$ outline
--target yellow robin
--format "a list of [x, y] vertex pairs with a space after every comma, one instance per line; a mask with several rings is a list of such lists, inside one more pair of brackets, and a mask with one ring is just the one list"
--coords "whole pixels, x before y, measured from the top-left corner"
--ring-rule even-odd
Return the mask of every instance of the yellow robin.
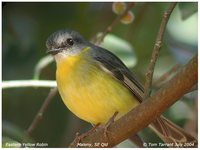
[[[70, 111], [74, 113], [78, 117], [92, 124], [105, 124], [117, 111], [118, 113], [115, 119], [119, 118], [128, 112], [142, 102], [143, 92], [143, 87], [133, 74], [123, 63], [120, 59], [110, 52], [87, 41], [76, 31], [65, 29], [67, 30], [60, 30], [52, 34], [47, 40], [46, 45], [49, 53], [53, 55], [56, 61], [57, 69], [56, 74], [56, 78], [58, 89], [63, 101]], [[152, 125], [153, 128], [164, 141], [183, 142], [194, 138], [188, 134], [182, 129], [163, 117], [159, 117]]]

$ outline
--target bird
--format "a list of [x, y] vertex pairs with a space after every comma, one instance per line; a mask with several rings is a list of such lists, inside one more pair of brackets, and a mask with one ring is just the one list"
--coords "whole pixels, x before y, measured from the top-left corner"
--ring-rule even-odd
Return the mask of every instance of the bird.
[[[143, 102], [144, 89], [141, 83], [137, 78], [135, 74], [133, 74], [119, 58], [109, 51], [88, 41], [76, 31], [68, 29], [62, 29], [51, 34], [46, 41], [47, 53], [52, 54], [56, 62], [56, 80], [59, 93], [64, 103], [69, 110], [81, 119], [94, 125], [99, 125], [97, 124], [105, 125], [114, 115], [114, 119], [117, 120]], [[151, 125], [151, 127], [164, 142], [182, 143], [190, 141], [195, 141], [196, 139], [188, 133], [169, 120], [162, 116], [159, 116]]]

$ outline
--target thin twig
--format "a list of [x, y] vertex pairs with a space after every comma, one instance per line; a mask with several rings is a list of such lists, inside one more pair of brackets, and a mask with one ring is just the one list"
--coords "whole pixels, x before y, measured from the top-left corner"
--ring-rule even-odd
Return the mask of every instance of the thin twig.
[[9, 81], [3, 81], [2, 84], [2, 89], [13, 88], [31, 87], [43, 87], [47, 88], [45, 87], [50, 88], [55, 87], [57, 86], [56, 81], [46, 80], [13, 80]]
[[153, 81], [153, 86], [158, 87], [160, 86], [160, 84], [167, 80], [169, 77], [169, 76], [173, 75], [171, 74], [175, 72], [182, 66], [178, 64], [177, 64], [170, 69], [170, 70], [165, 73], [158, 79], [154, 82]]
[[150, 90], [152, 85], [153, 71], [154, 73], [155, 64], [157, 60], [162, 44], [163, 40], [164, 33], [167, 23], [172, 12], [176, 5], [176, 2], [172, 2], [174, 3], [171, 3], [168, 9], [164, 12], [163, 17], [158, 34], [157, 35], [156, 41], [154, 47], [152, 54], [151, 59], [146, 75], [146, 80], [144, 88], [144, 99], [146, 99], [150, 94]]
[[57, 93], [57, 87], [52, 89], [51, 89], [48, 95], [45, 100], [40, 109], [36, 115], [34, 119], [27, 130], [27, 132], [30, 136], [31, 135], [33, 131], [40, 122], [42, 119], [44, 113], [48, 107], [53, 98]]
[[139, 28], [138, 28], [140, 24], [144, 18], [145, 15], [149, 15], [148, 14], [147, 10], [148, 12], [149, 3], [147, 2], [145, 2], [140, 8], [139, 12], [137, 13], [133, 23], [131, 27], [129, 29], [130, 31], [128, 32], [132, 34], [128, 34], [128, 38], [126, 38], [132, 41], [135, 41], [136, 38], [135, 37], [136, 33], [135, 35], [135, 31], [137, 31], [137, 33], [141, 33], [140, 32]]
[[42, 70], [46, 67], [51, 63], [52, 63], [54, 59], [53, 58], [51, 55], [47, 55], [47, 56], [42, 57], [36, 65], [34, 69], [34, 74], [33, 78], [38, 80]]
[[136, 3], [133, 2], [129, 3], [129, 4], [126, 9], [121, 15], [117, 16], [117, 18], [104, 30], [100, 37], [97, 37], [94, 41], [95, 44], [98, 45], [100, 44], [108, 33], [112, 31], [113, 27], [125, 16], [128, 12], [135, 4]]
[[[94, 143], [103, 143], [103, 146], [108, 147], [112, 147], [120, 143], [132, 135], [136, 133], [146, 127], [159, 116], [184, 95], [193, 85], [197, 83], [198, 79], [198, 59], [197, 55], [187, 63], [177, 74], [152, 96], [147, 98], [146, 100], [115, 122], [109, 126], [109, 131], [107, 134], [107, 138], [105, 138], [104, 133], [104, 129], [102, 128], [98, 129], [97, 131], [90, 134], [81, 140], [81, 143], [72, 143], [70, 147], [102, 147], [102, 144], [96, 145]], [[185, 147], [184, 146], [188, 147], [190, 145], [184, 145], [184, 143], [191, 143], [190, 147], [197, 147], [197, 140], [184, 130], [182, 129], [179, 136], [184, 135], [184, 139], [176, 139], [183, 144], [179, 146]], [[173, 147], [177, 147], [174, 144]]]
[[129, 140], [133, 142], [138, 148], [146, 148], [144, 146], [144, 142], [142, 138], [137, 134], [133, 134], [135, 135], [131, 135], [129, 138]]
[[190, 131], [190, 132], [192, 135], [197, 137], [197, 132], [196, 132], [198, 129], [198, 96], [194, 97], [194, 100], [193, 107], [190, 107], [190, 109], [192, 112], [191, 118], [188, 119], [185, 124], [184, 127], [185, 130]]

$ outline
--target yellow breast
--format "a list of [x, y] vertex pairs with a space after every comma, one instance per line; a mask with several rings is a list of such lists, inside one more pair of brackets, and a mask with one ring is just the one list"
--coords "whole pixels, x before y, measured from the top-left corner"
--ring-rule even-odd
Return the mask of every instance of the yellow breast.
[[76, 56], [71, 56], [67, 58], [61, 62], [57, 64], [56, 78], [59, 92], [65, 104], [75, 115], [84, 120], [93, 124], [102, 123], [106, 123], [113, 115], [116, 111], [120, 113], [117, 116], [118, 118], [125, 114], [138, 104], [137, 100], [133, 97], [132, 93], [117, 80], [107, 73], [102, 71], [98, 66], [90, 61], [90, 59], [82, 55]]

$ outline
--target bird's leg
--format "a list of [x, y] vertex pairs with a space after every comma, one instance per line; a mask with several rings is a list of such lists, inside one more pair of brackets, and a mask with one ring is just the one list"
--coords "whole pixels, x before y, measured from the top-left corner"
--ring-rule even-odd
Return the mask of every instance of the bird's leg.
[[110, 132], [108, 130], [109, 126], [113, 123], [118, 113], [119, 112], [115, 112], [114, 114], [108, 121], [105, 125], [100, 126], [100, 123], [97, 124], [92, 127], [94, 128], [92, 128], [88, 131], [87, 132], [80, 135], [77, 131], [76, 136], [76, 137], [74, 141], [76, 142], [74, 143], [80, 143], [83, 138], [84, 138], [93, 132], [94, 132], [99, 129], [98, 128], [98, 127], [103, 128], [104, 128], [104, 136], [107, 137], [107, 133]]
[[77, 131], [75, 139], [74, 141], [76, 141], [76, 143], [80, 143], [81, 140], [93, 132], [95, 132], [97, 128], [100, 124], [99, 122], [98, 124], [94, 125], [90, 130], [80, 135]]
[[104, 128], [104, 136], [107, 137], [107, 133], [109, 132], [108, 129], [111, 124], [115, 122], [114, 121], [118, 113], [119, 112], [115, 112], [114, 114], [108, 121], [105, 125]]

